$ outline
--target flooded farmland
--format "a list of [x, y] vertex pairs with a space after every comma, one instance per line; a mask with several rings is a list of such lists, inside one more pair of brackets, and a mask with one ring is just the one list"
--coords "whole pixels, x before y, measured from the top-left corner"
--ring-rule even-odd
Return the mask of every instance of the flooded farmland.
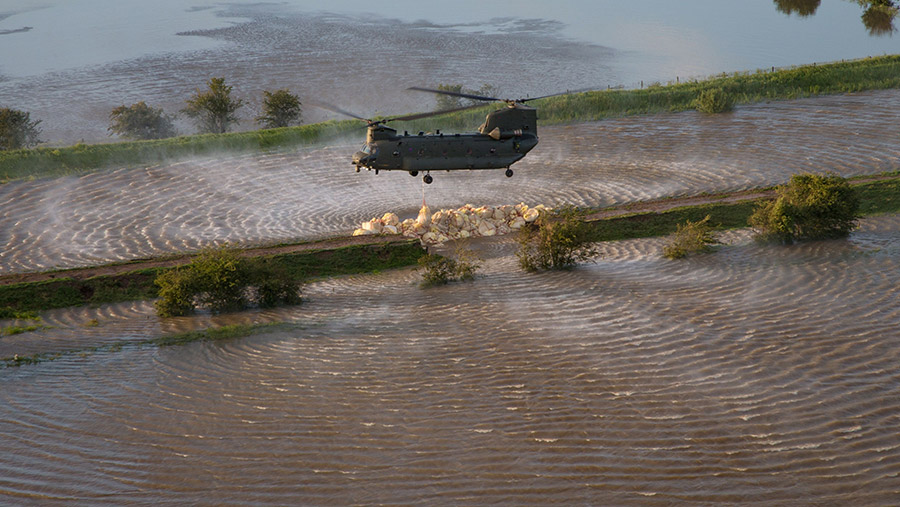
[[[475, 244], [485, 263], [475, 282], [422, 291], [412, 270], [320, 281], [305, 287], [305, 303], [297, 308], [159, 320], [148, 302], [46, 312], [43, 330], [0, 338], [0, 356], [77, 350], [50, 362], [0, 372], [1, 433], [6, 451], [0, 459], [0, 495], [8, 501], [40, 503], [77, 500], [93, 503], [381, 503], [806, 504], [891, 504], [900, 494], [900, 393], [899, 218], [868, 217], [849, 240], [780, 247], [755, 245], [745, 230], [728, 233], [720, 253], [681, 262], [663, 260], [661, 238], [604, 244], [596, 260], [569, 272], [525, 274], [516, 267], [513, 240], [500, 238]], [[338, 146], [295, 153], [239, 157], [4, 185], [4, 217], [4, 269], [8, 272], [164, 253], [223, 239], [254, 241], [332, 233], [387, 208], [415, 211], [423, 183], [404, 174], [357, 174], [343, 164], [346, 148]], [[461, 202], [506, 203], [510, 194], [527, 201], [600, 205], [671, 195], [759, 186], [810, 169], [851, 175], [897, 169], [899, 155], [888, 125], [896, 125], [897, 91], [753, 105], [726, 117], [699, 118], [691, 113], [544, 129], [541, 149], [521, 164], [510, 181], [496, 172], [438, 174], [427, 195], [433, 207]], [[292, 327], [231, 341], [161, 348], [129, 345], [154, 336], [224, 324], [287, 321]], [[121, 350], [84, 351], [125, 341]], [[30, 236], [32, 248], [15, 247]]]
[[[470, 243], [483, 260], [477, 280], [424, 290], [414, 269], [320, 280], [306, 285], [301, 306], [160, 320], [149, 301], [46, 311], [37, 331], [0, 335], [0, 356], [61, 353], [54, 361], [0, 369], [0, 504], [450, 505], [896, 505], [900, 496], [900, 215], [867, 217], [846, 241], [823, 241], [786, 247], [755, 244], [746, 229], [727, 232], [717, 253], [678, 261], [665, 260], [661, 238], [604, 243], [597, 258], [570, 271], [526, 274], [516, 266], [514, 238], [484, 238]], [[349, 161], [363, 137], [314, 148], [201, 159], [0, 185], [0, 275], [172, 254], [230, 241], [244, 245], [313, 239], [348, 233], [362, 221], [389, 211], [411, 218], [425, 199], [432, 209], [504, 204], [604, 206], [664, 197], [746, 189], [780, 183], [801, 172], [865, 175], [900, 169], [900, 90], [892, 90], [741, 106], [732, 113], [710, 116], [687, 112], [540, 128], [540, 143], [507, 180], [500, 171], [437, 173], [431, 186], [404, 173], [355, 173]], [[0, 97], [41, 113], [51, 141], [105, 138], [105, 117], [113, 106], [145, 98], [174, 111], [200, 81], [231, 64], [229, 77], [255, 91], [292, 81], [337, 95], [320, 97], [368, 115], [373, 96], [383, 97], [386, 110], [410, 111], [402, 87], [463, 78], [477, 87], [500, 66], [505, 92], [543, 94], [576, 87], [637, 82], [649, 68], [653, 79], [806, 62], [825, 47], [828, 59], [840, 59], [852, 36], [810, 36], [811, 20], [784, 17], [765, 1], [764, 11], [795, 23], [797, 45], [778, 40], [779, 24], [739, 15], [736, 24], [765, 26], [764, 33], [738, 31], [730, 20], [699, 30], [691, 21], [709, 2], [671, 12], [658, 0], [621, 9], [654, 11], [630, 23], [582, 15], [579, 4], [614, 4], [606, 0], [558, 4], [560, 21], [533, 19], [526, 1], [520, 18], [491, 19], [497, 5], [478, 12], [488, 21], [417, 19], [423, 2], [399, 3], [410, 12], [384, 14], [283, 13], [284, 5], [231, 6], [218, 18], [206, 0], [194, 0], [188, 12], [203, 26], [183, 33], [197, 45], [170, 53], [165, 45], [134, 58], [87, 55], [74, 66], [21, 77], [3, 66], [11, 53], [0, 54]], [[286, 323], [239, 339], [162, 347], [140, 343], [159, 336], [228, 324]], [[0, 43], [21, 36], [47, 37], [39, 18], [0, 26]], [[387, 48], [402, 48], [399, 60], [373, 71], [383, 89], [357, 76]], [[843, 7], [860, 30], [856, 2], [824, 0], [821, 11]], [[477, 57], [441, 59], [435, 53], [448, 46]], [[19, 19], [12, 8], [0, 8], [0, 22]], [[121, 28], [114, 22], [96, 27], [96, 37]], [[184, 2], [162, 0], [154, 16]], [[716, 2], [742, 12], [751, 2]], [[105, 0], [82, 0], [78, 6], [113, 6]], [[148, 41], [137, 36], [119, 50]]]

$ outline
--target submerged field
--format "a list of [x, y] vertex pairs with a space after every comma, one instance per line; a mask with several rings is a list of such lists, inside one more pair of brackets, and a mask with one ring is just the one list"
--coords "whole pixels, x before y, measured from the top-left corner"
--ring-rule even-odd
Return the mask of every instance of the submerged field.
[[[596, 260], [569, 271], [526, 275], [516, 266], [511, 238], [478, 244], [485, 266], [477, 280], [423, 291], [412, 269], [352, 275], [309, 283], [301, 306], [159, 320], [147, 300], [43, 311], [39, 328], [0, 338], [0, 358], [63, 355], [48, 361], [0, 370], [0, 435], [6, 448], [0, 460], [0, 497], [12, 502], [219, 503], [505, 503], [674, 504], [891, 504], [900, 492], [900, 444], [896, 436], [900, 403], [898, 278], [900, 219], [890, 214], [867, 217], [848, 239], [782, 247], [755, 245], [746, 229], [727, 232], [720, 252], [679, 262], [663, 259], [661, 238], [606, 242]], [[520, 164], [512, 180], [492, 172], [439, 173], [430, 187], [404, 174], [355, 174], [347, 162], [350, 144], [285, 152], [221, 157], [0, 185], [0, 271], [4, 274], [122, 261], [194, 249], [225, 240], [249, 244], [326, 236], [388, 211], [412, 217], [425, 197], [432, 208], [519, 202], [603, 207], [669, 197], [752, 189], [783, 182], [797, 172], [831, 172], [851, 176], [900, 171], [895, 125], [900, 124], [900, 91], [883, 91], [747, 105], [727, 115], [671, 113], [544, 128], [540, 147]]]

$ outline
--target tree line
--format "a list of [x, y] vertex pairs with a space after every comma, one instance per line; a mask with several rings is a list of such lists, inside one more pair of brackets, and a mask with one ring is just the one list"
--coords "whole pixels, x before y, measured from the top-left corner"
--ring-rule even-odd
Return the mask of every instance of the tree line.
[[[245, 105], [243, 100], [232, 96], [232, 86], [226, 84], [223, 77], [209, 78], [205, 89], [198, 89], [192, 97], [186, 100], [186, 105], [180, 112], [194, 121], [199, 133], [226, 133], [239, 121], [236, 112]], [[163, 139], [179, 135], [174, 124], [177, 114], [168, 114], [161, 108], [155, 108], [142, 101], [129, 105], [122, 105], [115, 108], [109, 113], [109, 134], [136, 140]], [[39, 125], [42, 120], [31, 120], [30, 113], [10, 108], [0, 108], [0, 150], [7, 150], [33, 147], [42, 142], [40, 138], [42, 131]], [[298, 96], [284, 88], [273, 91], [263, 91], [262, 113], [254, 119], [264, 129], [280, 128], [300, 124], [302, 105]]]

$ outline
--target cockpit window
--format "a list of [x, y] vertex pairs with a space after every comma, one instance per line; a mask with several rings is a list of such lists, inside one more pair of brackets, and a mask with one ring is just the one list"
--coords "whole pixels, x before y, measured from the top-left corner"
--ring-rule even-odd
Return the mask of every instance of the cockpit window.
[[372, 151], [369, 144], [365, 144], [362, 148], [361, 150], [363, 153], [370, 154], [372, 153]]

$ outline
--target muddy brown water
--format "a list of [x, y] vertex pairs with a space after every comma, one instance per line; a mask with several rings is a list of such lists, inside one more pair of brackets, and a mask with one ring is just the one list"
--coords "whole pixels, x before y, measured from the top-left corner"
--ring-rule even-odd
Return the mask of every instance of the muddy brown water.
[[[0, 356], [76, 350], [52, 362], [0, 370], [0, 503], [181, 504], [530, 504], [669, 505], [673, 504], [894, 505], [900, 496], [900, 302], [900, 216], [866, 218], [848, 240], [780, 247], [755, 245], [747, 231], [728, 232], [719, 253], [678, 262], [662, 259], [662, 238], [602, 244], [600, 256], [572, 271], [525, 274], [516, 265], [512, 238], [473, 242], [484, 263], [478, 280], [421, 291], [413, 270], [339, 278], [309, 284], [301, 307], [158, 320], [149, 301], [43, 313], [44, 330], [0, 337]], [[414, 211], [421, 202], [422, 182], [405, 174], [353, 174], [342, 146], [291, 153], [237, 157], [2, 186], [3, 269], [10, 272], [175, 251], [222, 239], [248, 241], [327, 234], [388, 210]], [[433, 207], [518, 202], [598, 205], [775, 183], [804, 170], [862, 174], [898, 169], [897, 91], [741, 107], [733, 116], [663, 115], [541, 130], [542, 142], [507, 181], [499, 172], [437, 174], [426, 196]], [[132, 344], [164, 334], [227, 324], [284, 321], [295, 326], [230, 341], [159, 348]], [[121, 351], [89, 350], [124, 341]]]

